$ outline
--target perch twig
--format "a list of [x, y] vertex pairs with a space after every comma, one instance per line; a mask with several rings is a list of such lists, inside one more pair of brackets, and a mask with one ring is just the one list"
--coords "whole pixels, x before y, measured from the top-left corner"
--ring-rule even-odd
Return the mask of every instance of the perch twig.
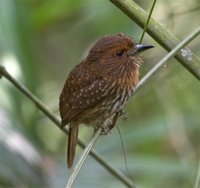
[[74, 181], [82, 166], [87, 157], [95, 142], [99, 136], [102, 130], [102, 129], [100, 126], [94, 133], [90, 141], [83, 151], [81, 156], [79, 160], [75, 166], [72, 173], [69, 178], [68, 182], [66, 186], [66, 188], [71, 188], [72, 185]]

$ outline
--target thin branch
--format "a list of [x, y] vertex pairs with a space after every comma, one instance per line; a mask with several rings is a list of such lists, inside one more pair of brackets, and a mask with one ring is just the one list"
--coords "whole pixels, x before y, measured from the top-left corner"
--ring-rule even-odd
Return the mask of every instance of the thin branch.
[[[55, 125], [60, 128], [61, 123], [60, 122], [60, 121], [44, 104], [32, 93], [23, 85], [13, 78], [6, 70], [4, 66], [0, 65], [0, 78], [3, 77], [4, 77], [8, 80], [20, 91], [36, 105], [38, 109], [44, 113]], [[97, 161], [114, 176], [120, 181], [129, 187], [132, 185], [132, 182], [123, 174], [109, 163], [103, 158], [94, 150], [93, 149], [90, 151], [90, 155]], [[82, 140], [78, 139], [78, 143], [81, 148], [85, 148], [86, 144]], [[68, 134], [68, 129], [67, 127], [63, 127], [65, 128], [61, 129], [67, 136]]]
[[197, 168], [195, 177], [194, 184], [193, 188], [199, 188], [200, 186], [200, 159], [199, 159]]
[[142, 43], [143, 38], [148, 26], [150, 19], [152, 14], [157, 0], [154, 0], [153, 4], [149, 13], [149, 15], [146, 23], [144, 29], [139, 43]]
[[102, 131], [102, 129], [100, 126], [95, 132], [90, 141], [83, 151], [81, 156], [79, 160], [75, 166], [72, 173], [69, 178], [68, 182], [66, 186], [66, 188], [71, 188], [72, 185], [81, 168], [89, 153], [95, 143], [95, 142], [99, 136]]
[[136, 187], [133, 177], [130, 172], [128, 166], [127, 157], [126, 156], [125, 149], [123, 141], [123, 138], [119, 127], [116, 125], [120, 138], [122, 150], [124, 159], [124, 161], [126, 169], [127, 172], [129, 177], [132, 181], [133, 182], [133, 186], [131, 187], [135, 188], [136, 188]]
[[[162, 46], [168, 51], [171, 51], [179, 42], [175, 36], [160, 24], [158, 22], [151, 18], [147, 29], [147, 33], [151, 36]], [[141, 27], [143, 28], [147, 21], [148, 17], [148, 13], [134, 2], [133, 0], [109, 0], [114, 4], [128, 16]], [[185, 56], [180, 52], [178, 52], [175, 57], [178, 61], [199, 80], [200, 80], [200, 60], [198, 57], [191, 53], [192, 58], [187, 58], [187, 56]], [[187, 49], [185, 49], [189, 51], [191, 50]]]
[[4, 68], [1, 64], [0, 67], [0, 79], [2, 75], [3, 76], [6, 78], [19, 90], [33, 102], [34, 102], [37, 107], [38, 108], [50, 119], [60, 128], [60, 120], [46, 107], [44, 103], [43, 103], [33, 94], [23, 85], [17, 81], [6, 71], [5, 66]]

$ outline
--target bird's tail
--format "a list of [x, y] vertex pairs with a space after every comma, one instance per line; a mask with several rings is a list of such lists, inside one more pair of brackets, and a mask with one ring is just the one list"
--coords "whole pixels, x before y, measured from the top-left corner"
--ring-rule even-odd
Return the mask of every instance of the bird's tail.
[[69, 130], [68, 143], [67, 160], [68, 168], [72, 168], [70, 167], [74, 164], [73, 163], [75, 155], [76, 148], [78, 136], [78, 126], [74, 126], [70, 125], [69, 128], [70, 126]]

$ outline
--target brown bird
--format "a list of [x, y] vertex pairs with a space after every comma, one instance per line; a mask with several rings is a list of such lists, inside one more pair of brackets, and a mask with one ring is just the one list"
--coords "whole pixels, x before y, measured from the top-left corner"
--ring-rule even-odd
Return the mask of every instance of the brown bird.
[[126, 36], [122, 33], [114, 35], [106, 36], [98, 40], [95, 45], [91, 48], [87, 57], [72, 70], [67, 79], [60, 96], [60, 113], [62, 120], [62, 127], [69, 123], [68, 149], [67, 156], [68, 169], [72, 166], [75, 154], [76, 146], [77, 142], [79, 125], [82, 124], [97, 126], [103, 125], [113, 127], [112, 121], [116, 114], [122, 111], [123, 106], [127, 103], [128, 99], [133, 95], [135, 87], [138, 82], [139, 70], [142, 60], [139, 53], [153, 47], [152, 45], [135, 44], [132, 38]]

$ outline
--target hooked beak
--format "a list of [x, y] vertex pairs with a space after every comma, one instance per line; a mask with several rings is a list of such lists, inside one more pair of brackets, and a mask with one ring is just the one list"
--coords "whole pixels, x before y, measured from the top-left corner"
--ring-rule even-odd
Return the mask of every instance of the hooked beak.
[[136, 46], [135, 44], [135, 49], [129, 54], [132, 56], [138, 53], [140, 53], [144, 51], [154, 47], [153, 45], [147, 45], [141, 44], [137, 44]]

